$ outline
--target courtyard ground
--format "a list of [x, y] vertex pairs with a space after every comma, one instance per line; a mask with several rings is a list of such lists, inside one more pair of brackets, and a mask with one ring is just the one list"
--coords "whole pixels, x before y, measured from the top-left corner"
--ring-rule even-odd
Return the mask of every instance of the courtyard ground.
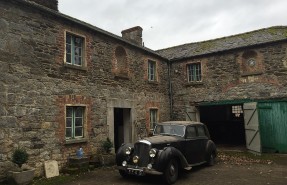
[[[287, 185], [287, 155], [269, 154], [265, 154], [261, 156], [256, 156], [247, 152], [227, 151], [220, 151], [219, 154], [216, 165], [211, 167], [202, 166], [194, 168], [190, 171], [181, 173], [180, 177], [176, 183], [176, 185], [224, 185], [222, 184], [231, 185]], [[160, 176], [150, 176], [131, 178], [125, 179], [121, 177], [115, 167], [114, 165], [110, 167], [103, 167], [95, 169], [95, 170], [78, 175], [64, 175], [48, 180], [41, 180], [34, 181], [33, 185], [50, 185], [55, 184], [60, 185], [99, 185], [103, 184], [116, 185], [159, 185], [164, 184]]]

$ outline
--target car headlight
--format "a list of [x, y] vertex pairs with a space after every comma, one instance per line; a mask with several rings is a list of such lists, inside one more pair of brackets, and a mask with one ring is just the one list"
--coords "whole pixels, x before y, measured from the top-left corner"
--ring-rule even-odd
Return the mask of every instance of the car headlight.
[[127, 155], [130, 155], [132, 151], [132, 148], [131, 147], [127, 147], [125, 151], [126, 156]]
[[136, 165], [139, 161], [139, 156], [134, 156], [133, 159], [133, 161]]
[[155, 157], [157, 153], [157, 149], [153, 148], [149, 151], [149, 155], [152, 159], [153, 158]]

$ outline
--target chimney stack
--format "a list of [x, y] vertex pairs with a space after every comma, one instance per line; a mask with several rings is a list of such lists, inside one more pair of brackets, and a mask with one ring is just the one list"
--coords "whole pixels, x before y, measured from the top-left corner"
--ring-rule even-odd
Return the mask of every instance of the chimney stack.
[[142, 33], [143, 29], [139, 26], [135, 26], [137, 27], [134, 27], [124, 30], [120, 33], [122, 33], [122, 38], [123, 38], [132, 42], [140, 46], [142, 46]]
[[54, 10], [58, 11], [58, 0], [27, 0], [33, 2], [34, 2], [38, 4]]

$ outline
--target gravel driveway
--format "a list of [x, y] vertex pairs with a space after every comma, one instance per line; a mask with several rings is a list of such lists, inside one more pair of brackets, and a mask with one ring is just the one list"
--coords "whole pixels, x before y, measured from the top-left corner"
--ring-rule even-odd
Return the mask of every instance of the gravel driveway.
[[[269, 164], [257, 164], [255, 163], [238, 165], [240, 164], [230, 164], [227, 162], [222, 162], [215, 165], [216, 166], [208, 167], [203, 166], [195, 168], [191, 171], [182, 173], [176, 184], [177, 185], [236, 185], [287, 185], [287, 165]], [[134, 178], [125, 179], [121, 177], [115, 167], [106, 167], [97, 169], [82, 176], [78, 179], [72, 182], [67, 183], [66, 185], [100, 185], [104, 184], [113, 185], [159, 185], [164, 184], [162, 180], [159, 176], [149, 176]]]

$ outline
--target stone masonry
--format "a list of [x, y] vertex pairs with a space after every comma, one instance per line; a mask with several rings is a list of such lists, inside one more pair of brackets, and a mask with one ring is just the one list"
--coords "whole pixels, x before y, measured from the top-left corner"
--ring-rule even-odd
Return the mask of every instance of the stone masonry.
[[[132, 142], [143, 135], [139, 129], [144, 129], [145, 137], [150, 131], [150, 109], [158, 109], [158, 121], [177, 120], [185, 120], [185, 106], [197, 105], [204, 102], [212, 102], [224, 100], [257, 99], [281, 99], [287, 97], [287, 27], [279, 27], [260, 30], [235, 36], [198, 43], [187, 44], [158, 51], [153, 51], [142, 46], [142, 28], [136, 27], [122, 31], [121, 37], [62, 14], [57, 11], [57, 0], [43, 5], [47, 1], [4, 0], [0, 2], [0, 132], [0, 180], [5, 178], [5, 172], [12, 166], [11, 159], [12, 151], [18, 147], [24, 147], [30, 155], [29, 165], [36, 168], [36, 175], [43, 175], [44, 171], [43, 165], [46, 160], [55, 160], [59, 163], [60, 169], [65, 166], [70, 155], [74, 155], [78, 147], [83, 147], [86, 155], [101, 153], [101, 142], [108, 137], [114, 138], [114, 108], [126, 108], [130, 110], [130, 121]], [[65, 137], [66, 115], [66, 107], [70, 105], [80, 105], [85, 107], [84, 126], [84, 137], [79, 140], [67, 141]], [[84, 39], [84, 49], [83, 66], [77, 66], [66, 63], [65, 47], [66, 33], [78, 35]], [[198, 82], [187, 82], [187, 64], [201, 63], [202, 80]], [[155, 61], [156, 71], [156, 79], [150, 82], [148, 78], [148, 61]], [[256, 63], [250, 63], [250, 59], [254, 59]]]
[[[101, 151], [101, 142], [109, 136], [109, 128], [107, 124], [107, 104], [112, 100], [125, 100], [131, 102], [135, 113], [134, 118], [144, 129], [150, 123], [136, 120], [145, 120], [148, 109], [147, 105], [156, 105], [159, 111], [159, 121], [169, 120], [169, 111], [168, 94], [165, 90], [168, 86], [167, 75], [167, 60], [153, 52], [147, 52], [144, 48], [133, 45], [122, 39], [99, 32], [95, 29], [79, 25], [73, 20], [64, 18], [56, 12], [52, 14], [32, 4], [14, 1], [0, 1], [0, 70], [1, 74], [0, 81], [0, 178], [5, 177], [5, 171], [11, 164], [10, 160], [13, 149], [20, 147], [25, 147], [30, 155], [29, 165], [36, 168], [36, 175], [43, 175], [43, 162], [47, 160], [57, 160], [61, 169], [65, 164], [69, 156], [74, 154], [77, 149], [82, 146], [86, 154], [94, 154]], [[80, 143], [65, 143], [65, 108], [66, 104], [82, 104], [86, 106], [85, 140]], [[84, 36], [86, 40], [85, 55], [86, 66], [82, 68], [71, 66], [64, 64], [65, 48], [65, 30]], [[128, 71], [124, 76], [119, 75], [113, 61], [116, 61], [115, 51], [119, 46], [125, 51]], [[157, 62], [157, 83], [150, 83], [147, 79], [147, 63], [149, 59]]]

